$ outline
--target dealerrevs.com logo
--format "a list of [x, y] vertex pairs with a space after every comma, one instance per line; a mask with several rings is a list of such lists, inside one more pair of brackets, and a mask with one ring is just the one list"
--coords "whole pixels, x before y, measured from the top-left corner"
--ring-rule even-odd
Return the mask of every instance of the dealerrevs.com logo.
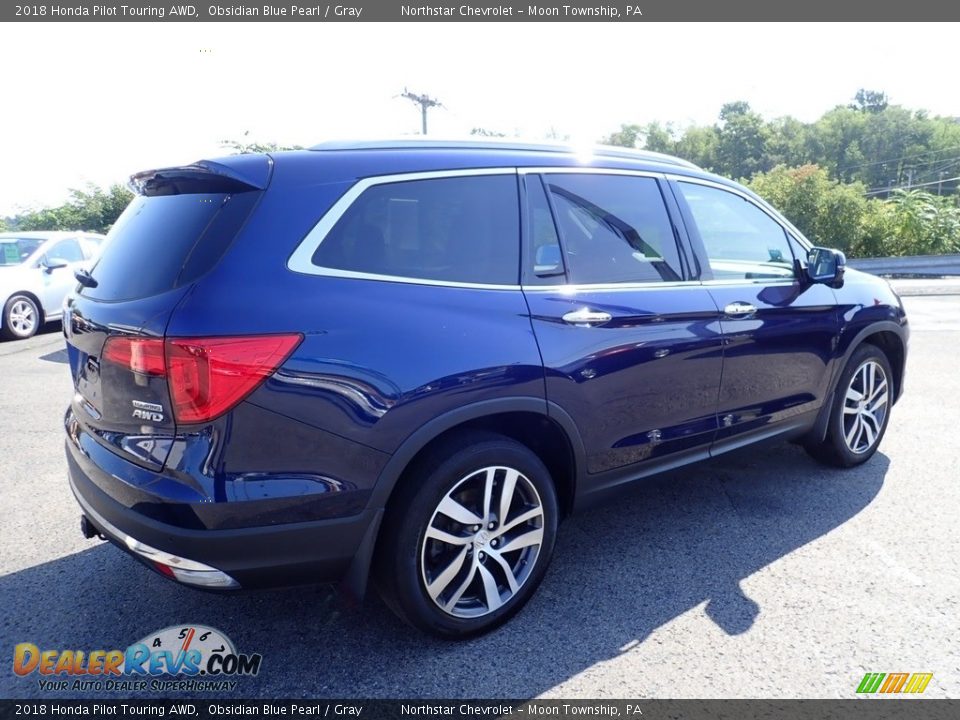
[[120, 692], [153, 691], [230, 691], [235, 689], [238, 677], [255, 676], [260, 672], [262, 655], [238, 653], [233, 643], [225, 634], [214, 628], [200, 625], [169, 626], [123, 649], [103, 650], [43, 649], [30, 642], [19, 643], [14, 647], [13, 670], [20, 677], [38, 676], [39, 689], [50, 691], [116, 691]]

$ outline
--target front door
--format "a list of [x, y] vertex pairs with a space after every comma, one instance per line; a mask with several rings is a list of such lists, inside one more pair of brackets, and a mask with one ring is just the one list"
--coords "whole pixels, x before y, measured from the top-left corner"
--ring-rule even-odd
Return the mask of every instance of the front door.
[[720, 428], [716, 441], [729, 447], [764, 434], [773, 434], [809, 424], [823, 400], [828, 387], [830, 362], [834, 352], [839, 326], [835, 295], [827, 285], [812, 284], [799, 277], [799, 266], [794, 257], [802, 249], [784, 226], [747, 196], [715, 185], [681, 180], [673, 184], [689, 228], [692, 245], [698, 250], [705, 266], [704, 283], [722, 313], [720, 322], [724, 339], [724, 365], [718, 405]]

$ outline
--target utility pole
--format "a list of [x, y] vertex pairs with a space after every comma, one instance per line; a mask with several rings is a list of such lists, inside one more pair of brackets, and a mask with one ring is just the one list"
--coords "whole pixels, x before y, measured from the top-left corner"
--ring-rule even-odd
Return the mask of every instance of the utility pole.
[[442, 107], [442, 103], [439, 100], [431, 98], [424, 94], [417, 94], [410, 92], [405, 87], [402, 97], [406, 98], [419, 105], [421, 109], [422, 123], [422, 134], [427, 135], [427, 112], [429, 108], [436, 107]]

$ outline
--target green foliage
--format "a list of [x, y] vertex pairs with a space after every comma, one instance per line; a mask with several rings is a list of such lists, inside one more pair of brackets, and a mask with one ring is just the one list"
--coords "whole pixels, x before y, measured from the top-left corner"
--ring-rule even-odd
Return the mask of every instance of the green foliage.
[[881, 112], [888, 107], [888, 99], [886, 93], [868, 90], [862, 88], [855, 94], [854, 104], [849, 107], [864, 112]]
[[784, 213], [810, 240], [819, 245], [838, 248], [853, 257], [946, 253], [960, 251], [960, 209], [954, 199], [937, 196], [922, 190], [896, 191], [887, 199], [866, 199], [862, 182], [845, 184], [831, 179], [826, 170], [813, 164], [790, 168], [780, 165], [767, 173], [756, 174], [749, 184], [752, 189]]
[[[766, 172], [779, 165], [794, 167], [813, 164], [827, 170], [833, 178], [848, 183], [860, 181], [869, 190], [883, 190], [928, 183], [960, 175], [960, 123], [954, 118], [929, 117], [924, 111], [914, 111], [889, 103], [885, 93], [861, 88], [851, 105], [835, 107], [811, 124], [789, 117], [766, 121], [743, 100], [722, 105], [717, 121], [711, 125], [688, 127], [682, 130], [655, 122], [645, 126], [624, 124], [602, 142], [663, 152], [683, 157], [706, 169], [728, 177], [749, 179], [758, 172]], [[948, 196], [958, 188], [958, 182], [949, 180], [939, 190]]]
[[470, 130], [470, 135], [474, 136], [487, 137], [506, 137], [505, 133], [487, 129], [482, 127], [475, 127]]
[[891, 235], [890, 254], [900, 255], [915, 254], [932, 254], [960, 252], [960, 207], [950, 199], [937, 196], [921, 190], [895, 191], [886, 203], [891, 206], [890, 217]]
[[70, 199], [61, 206], [30, 211], [20, 214], [9, 222], [10, 229], [23, 230], [82, 230], [106, 233], [133, 198], [133, 194], [121, 185], [115, 184], [106, 189], [100, 188], [90, 184], [85, 190], [77, 189], [71, 190]]
[[623, 125], [602, 142], [668, 153], [684, 158], [711, 172], [745, 181], [785, 213], [808, 237], [820, 244], [840, 248], [854, 256], [960, 252], [958, 201], [960, 166], [960, 119], [935, 117], [891, 104], [885, 93], [861, 88], [851, 104], [834, 108], [810, 124], [788, 117], [766, 121], [744, 101], [723, 104], [715, 124], [677, 129], [669, 124]]
[[767, 173], [757, 174], [750, 183], [750, 187], [776, 207], [812, 241], [817, 244], [837, 248], [856, 255], [862, 235], [862, 222], [869, 203], [863, 195], [863, 186], [859, 183], [844, 185], [830, 179], [827, 171], [814, 165], [805, 165], [794, 168], [779, 166]]
[[250, 141], [250, 131], [248, 130], [243, 133], [242, 138], [238, 140], [234, 139], [222, 140], [220, 145], [231, 152], [231, 154], [254, 154], [275, 152], [289, 150], [303, 150], [303, 146], [296, 145], [290, 146], [282, 146], [274, 142], [264, 143]]

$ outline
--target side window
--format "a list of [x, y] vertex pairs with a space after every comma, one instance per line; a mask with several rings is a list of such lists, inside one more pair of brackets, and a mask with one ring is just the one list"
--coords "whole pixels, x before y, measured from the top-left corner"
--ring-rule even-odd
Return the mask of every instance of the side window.
[[518, 283], [520, 246], [519, 237], [519, 203], [516, 175], [481, 175], [406, 181], [372, 186], [363, 192], [323, 239], [312, 256], [313, 264], [326, 268], [373, 274], [453, 282], [512, 285]]
[[58, 260], [68, 263], [78, 262], [83, 260], [84, 256], [79, 243], [75, 238], [70, 238], [58, 242], [49, 250], [44, 254], [48, 261]]
[[565, 271], [559, 238], [541, 178], [536, 175], [527, 175], [525, 179], [527, 213], [526, 244], [527, 251], [525, 283], [539, 285], [558, 283], [563, 283]]
[[668, 282], [683, 279], [676, 239], [657, 181], [652, 178], [622, 175], [572, 174], [547, 174], [543, 176], [551, 196], [562, 238], [565, 259], [571, 282], [577, 284], [604, 283]]
[[692, 215], [705, 249], [714, 278], [720, 280], [754, 280], [795, 278], [793, 255], [784, 228], [758, 207], [740, 196], [717, 188], [680, 181], [678, 185]]

